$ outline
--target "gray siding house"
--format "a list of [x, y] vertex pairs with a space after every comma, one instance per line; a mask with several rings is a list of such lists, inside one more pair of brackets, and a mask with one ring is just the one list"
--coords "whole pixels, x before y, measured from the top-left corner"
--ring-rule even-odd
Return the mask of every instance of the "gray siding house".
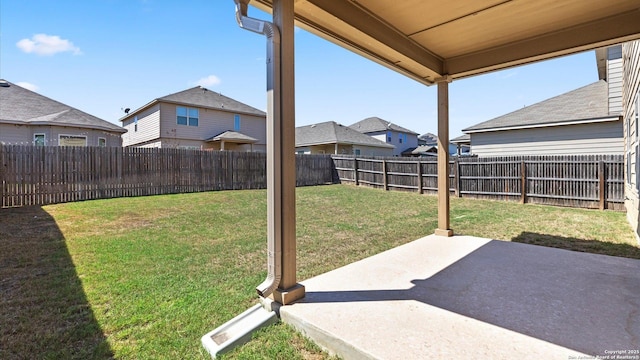
[[295, 137], [296, 154], [342, 154], [372, 156], [392, 156], [394, 151], [394, 146], [374, 138], [332, 121], [297, 127], [296, 126]]
[[202, 149], [207, 150], [266, 151], [266, 113], [250, 106], [203, 87], [199, 86], [155, 99], [120, 119], [127, 132], [123, 137], [123, 146]]
[[127, 131], [121, 127], [99, 118], [4, 80], [0, 80], [0, 144], [15, 145], [60, 146], [83, 146], [122, 147], [121, 135]]
[[418, 133], [417, 133], [385, 120], [377, 117], [370, 117], [350, 125], [349, 127], [359, 132], [367, 135], [394, 146], [393, 155], [396, 156], [401, 156], [403, 152], [406, 152], [415, 149], [418, 145]]
[[622, 154], [624, 150], [622, 113], [622, 69], [621, 64], [622, 58], [621, 45], [597, 50], [599, 81], [569, 92], [496, 118], [486, 121], [463, 130], [464, 134], [470, 134], [471, 152], [479, 156], [539, 155], [604, 154]]

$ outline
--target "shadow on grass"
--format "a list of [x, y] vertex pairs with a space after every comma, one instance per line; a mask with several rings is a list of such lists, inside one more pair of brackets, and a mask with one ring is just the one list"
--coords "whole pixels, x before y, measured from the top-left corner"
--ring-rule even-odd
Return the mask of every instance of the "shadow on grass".
[[40, 207], [0, 209], [0, 358], [7, 359], [37, 358], [42, 359], [104, 359], [113, 358], [113, 354], [87, 300], [64, 238], [54, 219]]
[[523, 232], [510, 241], [521, 243], [544, 246], [568, 250], [629, 258], [636, 259], [640, 259], [640, 247], [633, 246], [628, 244], [620, 244], [600, 241], [598, 240], [588, 240], [576, 238], [551, 235], [528, 232]]

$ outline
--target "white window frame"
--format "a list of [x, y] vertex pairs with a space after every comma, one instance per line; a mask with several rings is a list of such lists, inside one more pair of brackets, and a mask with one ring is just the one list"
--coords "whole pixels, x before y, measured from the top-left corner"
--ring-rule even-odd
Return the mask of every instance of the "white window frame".
[[[98, 137], [98, 146], [101, 147], [106, 147], [107, 145], [107, 141], [106, 137]], [[101, 140], [103, 140], [104, 141], [104, 145], [100, 145]]]
[[64, 134], [59, 134], [58, 137], [58, 146], [64, 146], [62, 145], [61, 144], [61, 140], [63, 137], [78, 138], [84, 138], [85, 142], [85, 148], [87, 145], [87, 137], [86, 135], [82, 135]]
[[43, 139], [43, 141], [42, 146], [46, 146], [46, 134], [44, 133], [34, 133], [33, 136], [33, 144], [34, 146], [38, 146], [38, 144], [36, 142], [36, 136], [38, 136], [42, 135]]
[[134, 132], [137, 132], [138, 130], [138, 119], [137, 115], [135, 116], [134, 117]]

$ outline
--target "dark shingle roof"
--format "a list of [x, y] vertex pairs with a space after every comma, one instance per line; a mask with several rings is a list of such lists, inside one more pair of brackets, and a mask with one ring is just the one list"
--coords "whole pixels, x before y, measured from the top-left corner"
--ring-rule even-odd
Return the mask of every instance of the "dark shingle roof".
[[349, 126], [349, 127], [362, 133], [368, 133], [385, 131], [390, 130], [410, 134], [418, 135], [417, 133], [385, 120], [377, 117], [370, 117], [355, 123]]
[[120, 121], [123, 121], [127, 118], [151, 105], [161, 101], [181, 104], [189, 106], [222, 110], [259, 116], [266, 116], [265, 112], [211, 90], [205, 88], [200, 86], [197, 86], [192, 88], [155, 99], [149, 103], [121, 118]]
[[426, 133], [421, 135], [420, 136], [419, 134], [418, 139], [425, 142], [425, 144], [430, 145], [436, 145], [437, 143], [437, 136], [434, 134], [430, 133]]
[[0, 122], [4, 122], [20, 124], [66, 126], [96, 129], [122, 133], [127, 132], [124, 128], [54, 100], [4, 80], [0, 80], [7, 83], [10, 86], [0, 86]]
[[388, 148], [394, 148], [394, 146], [384, 142], [332, 121], [329, 121], [311, 125], [296, 127], [296, 132], [295, 147], [337, 143], [342, 144], [349, 144]]
[[462, 135], [457, 137], [449, 141], [452, 143], [457, 144], [466, 144], [470, 143], [470, 134], [464, 134]]
[[463, 130], [465, 132], [473, 132], [491, 129], [498, 129], [516, 127], [523, 127], [582, 120], [596, 119], [610, 117], [608, 109], [608, 85], [603, 79], [599, 81], [577, 89], [543, 101], [470, 127]]

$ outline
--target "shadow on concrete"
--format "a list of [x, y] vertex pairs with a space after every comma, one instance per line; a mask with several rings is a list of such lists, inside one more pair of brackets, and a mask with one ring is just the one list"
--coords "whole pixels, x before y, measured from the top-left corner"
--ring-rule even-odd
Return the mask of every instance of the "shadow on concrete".
[[490, 241], [428, 278], [411, 280], [413, 286], [408, 289], [345, 291], [308, 291], [303, 303], [321, 303], [413, 300], [443, 309], [587, 354], [604, 355], [606, 351], [640, 349], [640, 261], [499, 241]]
[[67, 248], [65, 239], [53, 218], [40, 207], [26, 207], [0, 210], [0, 359], [108, 359], [114, 356], [89, 304], [72, 260]]
[[553, 235], [528, 232], [523, 232], [510, 240], [516, 242], [535, 245], [539, 245], [556, 248], [582, 252], [630, 258], [635, 259], [640, 259], [640, 247], [634, 246], [627, 244], [619, 244], [594, 240], [588, 240], [570, 237], [565, 237]]

